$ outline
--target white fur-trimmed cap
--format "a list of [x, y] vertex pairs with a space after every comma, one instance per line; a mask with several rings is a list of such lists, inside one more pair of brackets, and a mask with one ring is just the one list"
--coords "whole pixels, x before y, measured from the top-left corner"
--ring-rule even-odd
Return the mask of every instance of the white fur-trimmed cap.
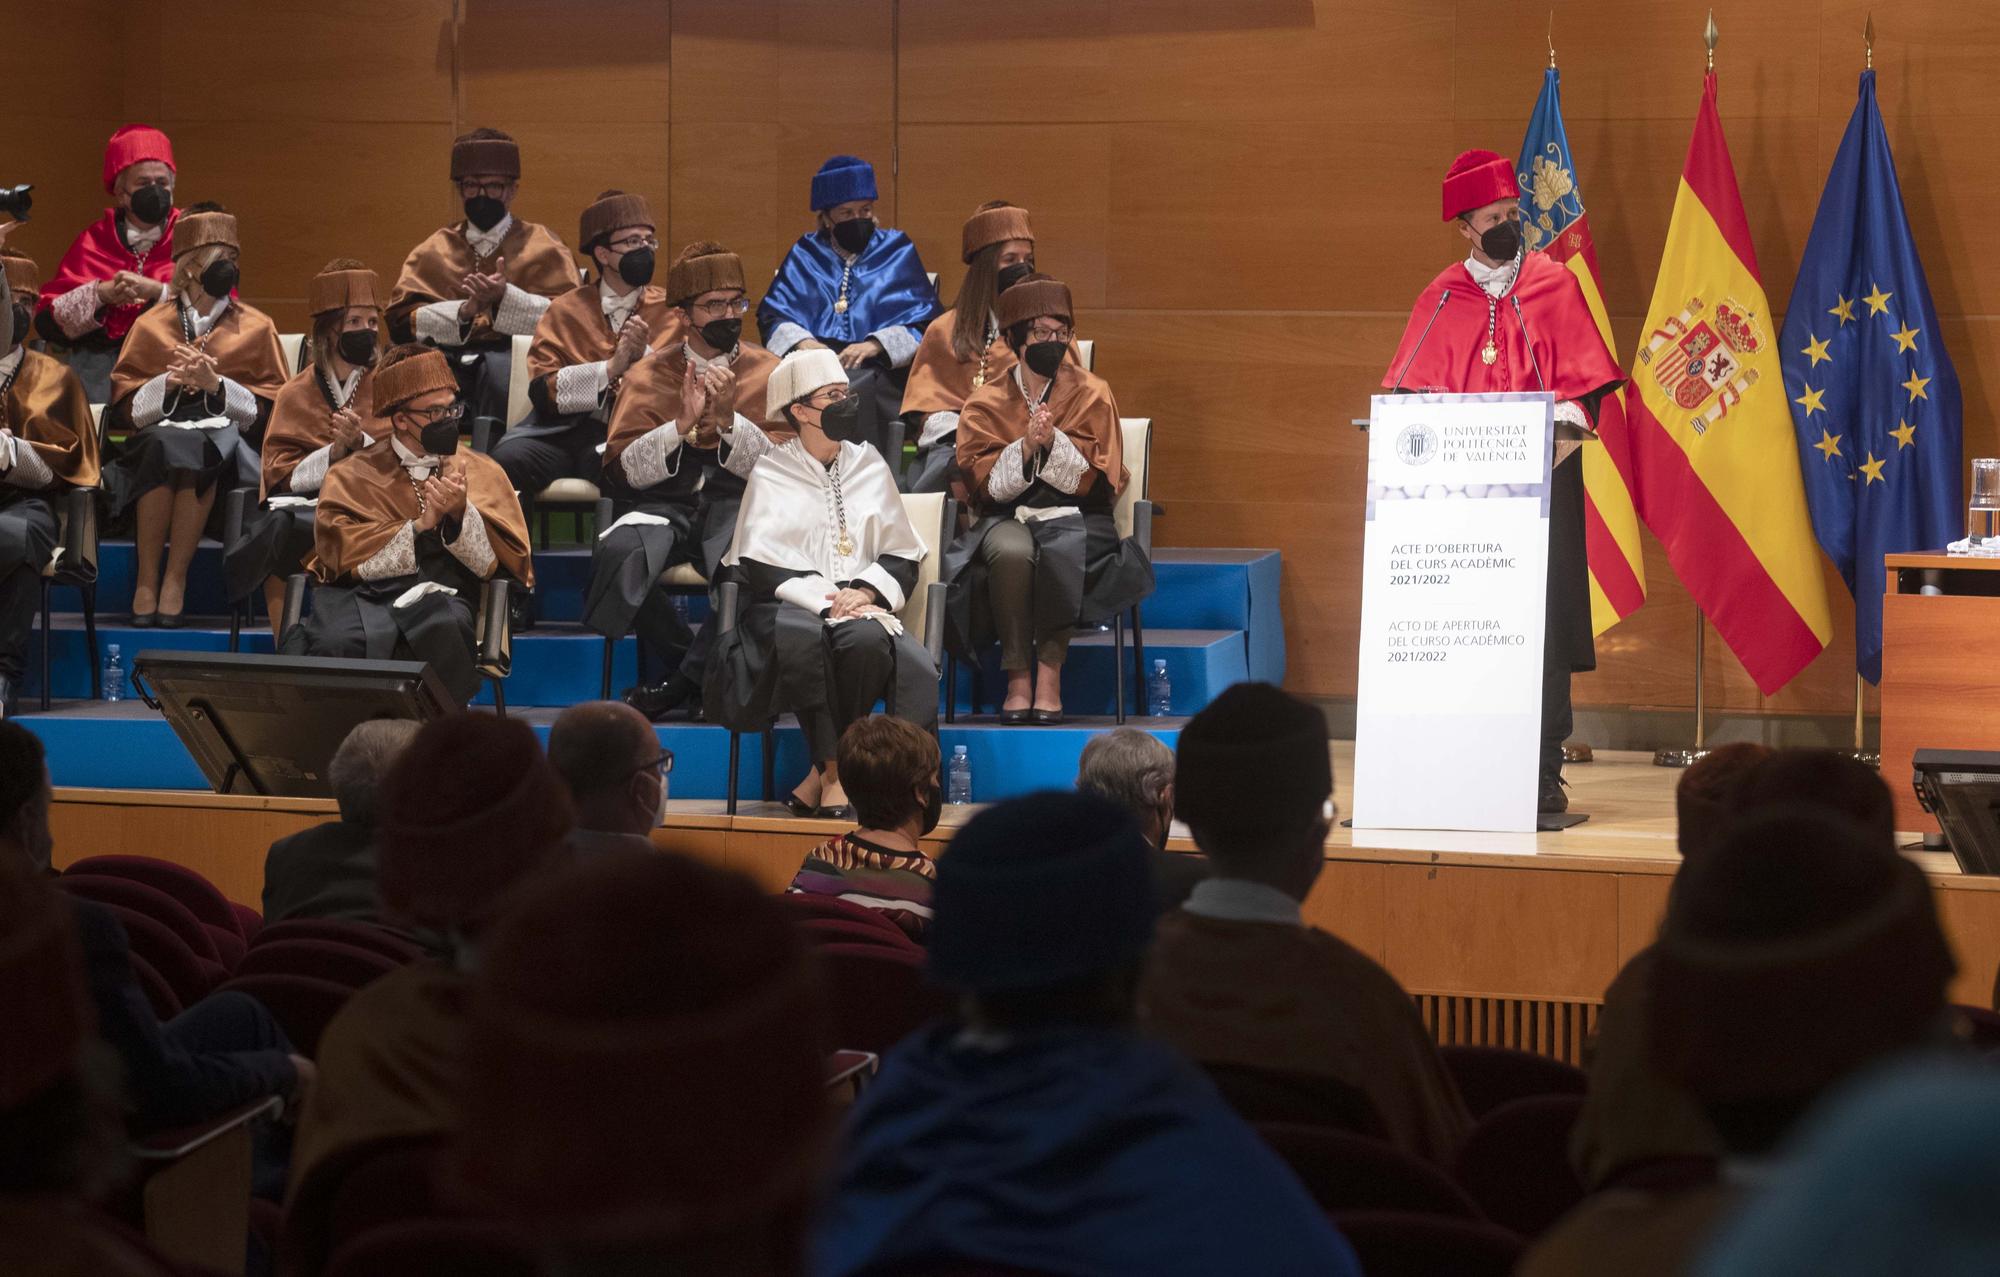
[[821, 347], [793, 351], [784, 357], [767, 381], [766, 424], [784, 423], [784, 408], [803, 399], [827, 385], [848, 383], [847, 373], [835, 351]]

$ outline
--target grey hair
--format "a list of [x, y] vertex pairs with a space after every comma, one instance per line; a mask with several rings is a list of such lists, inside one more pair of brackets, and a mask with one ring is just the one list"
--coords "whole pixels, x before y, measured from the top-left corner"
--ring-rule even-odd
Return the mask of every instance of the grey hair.
[[1150, 733], [1131, 727], [1125, 727], [1091, 738], [1081, 753], [1076, 788], [1103, 797], [1142, 819], [1156, 812], [1175, 773], [1175, 756], [1170, 748]]
[[343, 821], [369, 827], [375, 824], [380, 785], [388, 771], [419, 730], [414, 720], [376, 719], [363, 722], [354, 727], [340, 745], [328, 767], [328, 780]]

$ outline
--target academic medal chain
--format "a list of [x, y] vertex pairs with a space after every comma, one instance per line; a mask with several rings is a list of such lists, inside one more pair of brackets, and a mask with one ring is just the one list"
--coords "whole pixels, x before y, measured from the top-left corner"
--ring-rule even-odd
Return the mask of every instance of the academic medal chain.
[[985, 341], [981, 348], [979, 365], [972, 383], [975, 389], [982, 387], [986, 381], [986, 373], [991, 346], [998, 336], [993, 323], [989, 317]]
[[836, 314], [845, 315], [849, 308], [848, 294], [853, 264], [851, 260], [843, 263], [843, 272], [839, 289], [839, 293], [833, 308]]
[[1497, 298], [1488, 294], [1488, 329], [1486, 341], [1480, 352], [1480, 357], [1484, 365], [1491, 366], [1496, 362], [1498, 352], [1495, 339]]
[[847, 524], [841, 485], [841, 471], [840, 462], [837, 457], [828, 472], [830, 482], [826, 490], [829, 502], [829, 512], [837, 526], [837, 536], [834, 548], [837, 554], [844, 559], [854, 557], [856, 546]]

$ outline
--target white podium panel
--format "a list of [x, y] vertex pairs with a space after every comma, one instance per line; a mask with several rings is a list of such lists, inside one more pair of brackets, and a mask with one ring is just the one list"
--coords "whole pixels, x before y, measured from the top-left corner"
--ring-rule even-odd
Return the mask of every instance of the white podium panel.
[[1371, 418], [1359, 664], [1353, 824], [1358, 828], [1535, 831], [1554, 399], [1546, 393], [1376, 395]]

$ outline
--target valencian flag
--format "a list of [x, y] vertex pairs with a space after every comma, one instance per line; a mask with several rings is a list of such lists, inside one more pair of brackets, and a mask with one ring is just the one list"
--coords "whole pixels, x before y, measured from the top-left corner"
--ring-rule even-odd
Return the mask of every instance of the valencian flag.
[[[1616, 348], [1600, 286], [1594, 244], [1561, 113], [1558, 69], [1546, 69], [1543, 87], [1527, 129], [1518, 166], [1523, 232], [1530, 250], [1542, 252], [1576, 276], [1593, 319], [1608, 348]], [[1644, 603], [1646, 588], [1639, 524], [1631, 492], [1629, 438], [1622, 389], [1600, 399], [1596, 427], [1603, 446], [1587, 445], [1581, 450], [1585, 493], [1585, 535], [1590, 583], [1592, 634], [1601, 634]]]
[[1773, 694], [1814, 659], [1830, 640], [1831, 622], [1818, 550], [1814, 543], [1773, 330], [1739, 190], [1716, 108], [1716, 77], [1708, 73], [1652, 300], [1633, 364], [1627, 408], [1635, 498], [1640, 516], [1664, 545], [1676, 573], [1765, 695]]
[[1780, 351], [1814, 531], [1854, 596], [1858, 671], [1872, 683], [1881, 678], [1884, 553], [1942, 547], [1962, 534], [1961, 395], [1906, 217], [1897, 175], [1877, 105], [1873, 70], [1862, 73], [1858, 100], [1827, 180], [1781, 332]]

